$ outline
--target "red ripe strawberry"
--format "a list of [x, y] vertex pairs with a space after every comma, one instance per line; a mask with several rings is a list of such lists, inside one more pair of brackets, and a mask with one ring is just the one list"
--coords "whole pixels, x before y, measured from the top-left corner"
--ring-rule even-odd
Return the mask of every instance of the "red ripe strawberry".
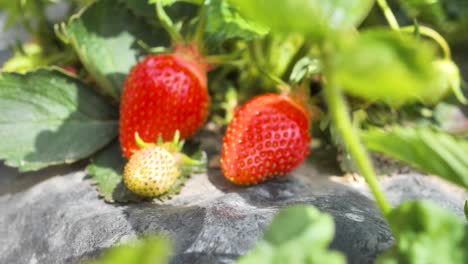
[[155, 141], [160, 134], [165, 142], [171, 139], [177, 129], [179, 130], [182, 139], [189, 137], [195, 133], [203, 124], [207, 117], [209, 109], [210, 99], [207, 89], [206, 66], [202, 61], [193, 46], [175, 48], [175, 52], [170, 54], [150, 55], [132, 68], [125, 82], [121, 100], [120, 113], [120, 141], [124, 155], [129, 158], [137, 149], [134, 138], [135, 132], [139, 133], [142, 139], [149, 142]]
[[236, 184], [255, 184], [274, 176], [287, 174], [303, 162], [309, 152], [309, 146], [310, 140], [308, 114], [303, 106], [289, 97], [275, 94], [265, 94], [254, 98], [238, 110], [228, 127], [223, 140], [221, 163], [222, 170], [227, 179]]

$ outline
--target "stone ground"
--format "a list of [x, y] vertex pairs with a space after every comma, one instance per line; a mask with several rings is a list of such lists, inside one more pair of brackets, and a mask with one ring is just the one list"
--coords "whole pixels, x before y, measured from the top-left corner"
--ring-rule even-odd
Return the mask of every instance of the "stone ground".
[[[329, 177], [340, 173], [335, 169], [333, 160], [320, 153], [316, 153], [302, 166], [288, 177], [246, 188], [233, 186], [223, 178], [220, 170], [214, 166], [205, 174], [193, 175], [179, 195], [165, 203], [109, 204], [100, 199], [91, 181], [84, 171], [85, 162], [67, 166], [54, 167], [35, 173], [20, 174], [14, 169], [0, 166], [0, 259], [0, 263], [74, 263], [97, 256], [102, 250], [111, 246], [148, 233], [164, 233], [172, 237], [175, 247], [172, 263], [230, 263], [253, 247], [256, 241], [261, 238], [264, 227], [269, 223], [278, 209], [293, 204], [311, 204], [333, 216], [336, 224], [336, 234], [331, 247], [345, 253], [350, 263], [372, 263], [376, 256], [392, 245], [393, 239], [387, 225], [376, 208], [362, 179], [349, 177]], [[416, 174], [409, 174], [381, 178], [381, 184], [392, 204], [396, 205], [405, 200], [422, 198], [432, 200], [462, 217], [465, 194], [462, 190], [433, 177]], [[210, 157], [216, 159], [219, 148], [219, 136], [202, 134], [203, 141], [202, 148], [207, 149]]]

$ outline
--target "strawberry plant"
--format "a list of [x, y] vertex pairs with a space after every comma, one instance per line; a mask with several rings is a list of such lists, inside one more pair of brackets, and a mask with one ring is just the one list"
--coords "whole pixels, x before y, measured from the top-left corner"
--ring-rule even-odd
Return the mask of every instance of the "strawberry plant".
[[[378, 173], [368, 150], [409, 165], [422, 172], [438, 176], [468, 190], [468, 132], [464, 84], [453, 48], [465, 43], [468, 7], [462, 0], [412, 1], [360, 0], [309, 1], [191, 0], [117, 0], [71, 1], [27, 0], [1, 2], [0, 8], [8, 12], [7, 26], [24, 26], [31, 38], [24, 42], [12, 43], [13, 57], [3, 65], [0, 79], [0, 159], [24, 172], [90, 159], [87, 171], [105, 202], [137, 202], [156, 199], [164, 200], [178, 193], [191, 172], [199, 171], [205, 163], [190, 159], [186, 153], [195, 153], [204, 162], [203, 150], [184, 147], [179, 140], [192, 141], [206, 123], [217, 131], [225, 130], [220, 159], [221, 169], [226, 179], [235, 184], [250, 185], [288, 174], [323, 147], [331, 146], [344, 158], [340, 164], [347, 172], [358, 173], [363, 176], [383, 217], [387, 220], [396, 240], [394, 247], [377, 259], [377, 263], [467, 263], [468, 228], [464, 220], [428, 201], [411, 201], [392, 207], [379, 186]], [[334, 231], [332, 217], [306, 205], [281, 210], [256, 247], [240, 259], [239, 263], [283, 263], [288, 261], [300, 263], [345, 263], [345, 258], [340, 253], [327, 250]], [[166, 255], [154, 256], [147, 248], [169, 249], [165, 241], [148, 239], [145, 243], [117, 248], [105, 255], [102, 263], [126, 262], [131, 258], [161, 263], [167, 261]], [[52, 21], [47, 15], [46, 9], [57, 2], [64, 2], [69, 9], [63, 17]], [[468, 204], [460, 204], [468, 218]]]

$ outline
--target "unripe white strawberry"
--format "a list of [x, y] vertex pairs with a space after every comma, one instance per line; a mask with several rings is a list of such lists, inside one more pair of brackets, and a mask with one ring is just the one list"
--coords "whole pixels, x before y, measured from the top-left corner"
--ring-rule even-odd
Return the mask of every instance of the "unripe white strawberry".
[[125, 167], [124, 174], [124, 182], [128, 189], [141, 196], [148, 197], [153, 197], [161, 195], [169, 191], [170, 189], [175, 183], [180, 174], [180, 171], [177, 167], [176, 160], [172, 154], [162, 147], [156, 146], [150, 146], [141, 149], [134, 153]]
[[[166, 199], [177, 193], [189, 173], [194, 171], [199, 170], [205, 166], [205, 161], [200, 161], [194, 160], [181, 153], [183, 142], [179, 142], [180, 136], [179, 132], [177, 131], [172, 142], [162, 143], [162, 136], [157, 143], [145, 143], [138, 135], [138, 133], [135, 134], [135, 140], [140, 149], [133, 154], [130, 158], [124, 169], [123, 181], [126, 187], [134, 193], [143, 197], [158, 197]], [[179, 168], [184, 167], [183, 171]]]

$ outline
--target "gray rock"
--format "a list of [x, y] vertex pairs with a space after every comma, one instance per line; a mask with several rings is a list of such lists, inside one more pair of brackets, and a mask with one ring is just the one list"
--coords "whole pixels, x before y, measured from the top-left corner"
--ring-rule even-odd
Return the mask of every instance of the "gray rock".
[[[1, 191], [0, 203], [0, 263], [73, 263], [98, 256], [105, 248], [148, 233], [163, 233], [169, 235], [176, 244], [172, 263], [230, 263], [253, 247], [256, 241], [261, 238], [264, 227], [269, 223], [278, 209], [291, 204], [311, 204], [333, 215], [336, 225], [336, 234], [331, 247], [345, 253], [350, 263], [371, 263], [376, 256], [390, 246], [393, 240], [386, 224], [368, 196], [368, 192], [361, 183], [347, 184], [329, 181], [327, 177], [320, 176], [318, 167], [308, 163], [300, 168], [290, 177], [247, 188], [234, 187], [224, 180], [219, 170], [210, 170], [208, 175], [194, 175], [187, 183], [180, 195], [165, 203], [149, 203], [120, 205], [108, 204], [98, 198], [94, 188], [83, 171], [67, 172], [67, 168], [53, 168], [41, 173], [39, 181], [31, 175], [21, 175], [12, 170], [1, 168], [1, 178], [8, 180], [7, 186], [14, 186], [14, 191]], [[439, 185], [431, 178], [415, 175], [385, 178], [382, 183], [394, 203], [410, 198], [431, 197], [461, 215], [461, 204], [463, 197], [456, 197], [445, 189], [435, 188]], [[63, 172], [62, 176], [50, 176]], [[68, 170], [77, 170], [74, 166]]]
[[49, 178], [17, 192], [4, 192], [0, 199], [0, 263], [71, 263], [97, 256], [105, 248], [148, 233], [164, 233], [173, 238], [175, 245], [173, 263], [230, 263], [253, 247], [256, 241], [261, 238], [264, 227], [269, 223], [278, 209], [291, 204], [312, 204], [334, 216], [337, 228], [336, 235], [331, 247], [346, 253], [351, 263], [370, 263], [376, 255], [391, 245], [392, 240], [389, 230], [371, 201], [363, 195], [346, 186], [325, 180], [303, 179], [297, 175], [248, 188], [227, 187], [219, 171], [213, 169], [209, 175], [194, 175], [180, 195], [163, 204], [138, 204], [118, 205], [108, 204], [99, 199], [95, 190], [83, 172], [76, 172]]
[[[395, 206], [405, 201], [412, 200], [429, 200], [438, 204], [438, 205], [451, 211], [463, 219], [465, 219], [463, 208], [467, 195], [465, 190], [438, 177], [419, 174], [415, 173], [396, 175], [389, 177], [380, 177], [380, 185], [390, 203]], [[361, 193], [370, 198], [373, 198], [363, 179], [361, 178], [356, 182], [349, 182], [340, 177], [341, 178], [335, 178], [336, 180], [354, 188]]]

